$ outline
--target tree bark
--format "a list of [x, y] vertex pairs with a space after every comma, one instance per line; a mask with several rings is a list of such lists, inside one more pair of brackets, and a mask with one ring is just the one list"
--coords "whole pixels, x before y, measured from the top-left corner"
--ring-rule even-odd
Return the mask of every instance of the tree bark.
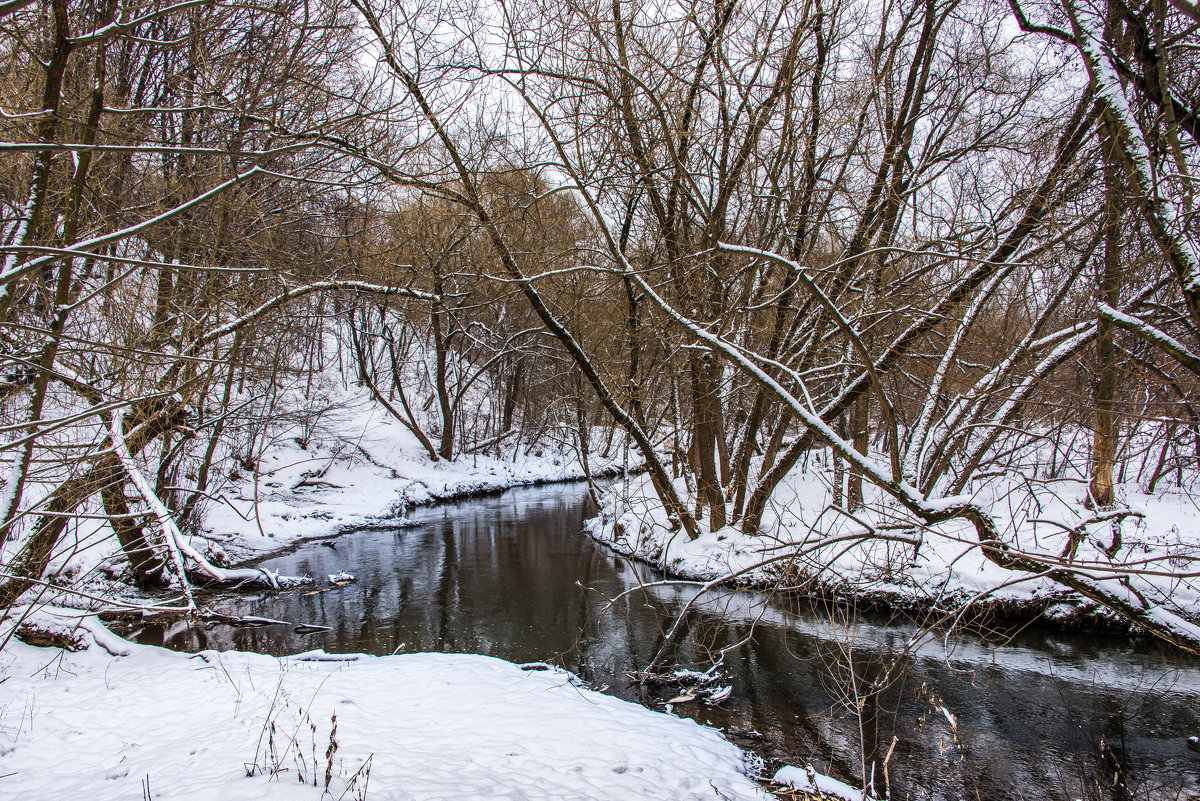
[[[102, 451], [94, 460], [91, 469], [64, 482], [50, 495], [45, 506], [46, 512], [39, 517], [29, 538], [8, 566], [10, 577], [0, 583], [0, 609], [8, 608], [41, 577], [49, 563], [59, 539], [69, 522], [71, 513], [89, 498], [107, 487], [123, 484], [124, 473], [120, 460], [113, 451], [111, 439], [106, 439]], [[182, 425], [188, 415], [182, 402], [174, 400], [169, 403], [159, 400], [140, 402], [126, 417], [127, 425], [136, 424], [125, 440], [130, 454], [136, 455], [159, 436]], [[143, 556], [139, 550], [137, 558]]]
[[[1101, 508], [1112, 506], [1115, 500], [1113, 475], [1118, 444], [1118, 437], [1115, 404], [1117, 384], [1117, 352], [1114, 340], [1114, 324], [1100, 314], [1097, 318], [1097, 378], [1094, 391], [1095, 412], [1091, 477], [1089, 488], [1092, 503]], [[1105, 158], [1103, 171], [1105, 186], [1104, 215], [1104, 245], [1103, 264], [1097, 293], [1101, 301], [1114, 308], [1119, 308], [1121, 281], [1121, 195], [1123, 182], [1115, 158]], [[1106, 150], [1117, 146], [1113, 136], [1105, 134], [1102, 138], [1102, 145]]]

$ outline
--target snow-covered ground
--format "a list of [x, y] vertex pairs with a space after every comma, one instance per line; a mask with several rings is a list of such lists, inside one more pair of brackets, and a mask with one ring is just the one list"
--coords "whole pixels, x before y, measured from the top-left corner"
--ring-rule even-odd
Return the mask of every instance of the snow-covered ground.
[[589, 690], [565, 671], [540, 665], [524, 667], [486, 656], [430, 653], [379, 657], [314, 653], [281, 658], [239, 652], [183, 654], [122, 641], [96, 621], [66, 610], [40, 610], [31, 619], [45, 628], [72, 631], [84, 650], [68, 652], [10, 641], [0, 655], [0, 796], [31, 801], [46, 799], [314, 799], [547, 799], [764, 799], [769, 797], [751, 777], [744, 754], [712, 729]]
[[[865, 487], [865, 506], [849, 515], [834, 506], [823, 452], [815, 452], [807, 467], [798, 465], [777, 489], [763, 521], [761, 536], [747, 536], [732, 525], [689, 541], [682, 530], [670, 530], [664, 510], [646, 476], [614, 482], [602, 499], [601, 514], [588, 523], [591, 535], [620, 553], [645, 561], [674, 576], [706, 582], [723, 580], [758, 586], [793, 586], [922, 606], [937, 602], [943, 608], [988, 602], [1024, 605], [1066, 618], [1096, 611], [1093, 605], [1048, 578], [1009, 571], [985, 558], [973, 528], [963, 521], [924, 528], [876, 489]], [[1039, 475], [1036, 453], [1027, 469], [981, 481], [968, 489], [973, 501], [989, 509], [1007, 543], [1052, 564], [1059, 561], [1090, 575], [1115, 582], [1123, 574], [1147, 601], [1192, 621], [1200, 618], [1200, 585], [1195, 578], [1200, 552], [1200, 504], [1191, 490], [1163, 481], [1151, 496], [1131, 481], [1119, 487], [1117, 509], [1099, 512], [1086, 507], [1087, 484], [1079, 473], [1060, 466], [1054, 476]], [[1072, 529], [1086, 533], [1073, 558], [1061, 559]], [[1109, 554], [1117, 529], [1120, 533], [1120, 548]]]
[[[573, 448], [544, 445], [503, 458], [466, 454], [452, 461], [431, 461], [411, 433], [371, 402], [350, 403], [340, 412], [344, 419], [300, 446], [292, 436], [279, 436], [259, 459], [257, 478], [242, 475], [205, 513], [204, 537], [221, 544], [231, 559], [240, 560], [277, 549], [300, 539], [329, 535], [343, 529], [403, 516], [413, 506], [540, 483], [583, 479], [585, 473]], [[619, 466], [620, 453], [609, 459], [595, 454], [591, 460], [591, 470], [603, 472]]]

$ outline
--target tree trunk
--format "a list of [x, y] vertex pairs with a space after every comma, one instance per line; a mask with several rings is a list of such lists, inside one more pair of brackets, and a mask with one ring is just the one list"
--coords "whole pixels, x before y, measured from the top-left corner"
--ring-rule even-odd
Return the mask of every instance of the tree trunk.
[[100, 492], [105, 513], [123, 551], [129, 562], [138, 586], [145, 588], [165, 586], [167, 582], [166, 561], [146, 538], [139, 515], [131, 513], [125, 493], [126, 482], [124, 475], [117, 475], [113, 481], [104, 485]]
[[693, 444], [696, 466], [698, 489], [697, 507], [704, 506], [710, 510], [709, 527], [713, 532], [727, 525], [725, 501], [717, 470], [716, 451], [719, 433], [717, 429], [718, 421], [715, 407], [719, 402], [712, 380], [711, 354], [706, 354], [702, 357], [693, 357], [691, 367], [693, 398]]
[[511, 377], [507, 383], [504, 401], [500, 432], [506, 432], [512, 429], [515, 411], [522, 386], [525, 366], [525, 361], [524, 357], [517, 357]]
[[[858, 399], [851, 414], [853, 444], [856, 451], [865, 455], [869, 447], [870, 407], [870, 395], [865, 393]], [[863, 477], [861, 469], [857, 467], [851, 467], [848, 485], [846, 502], [848, 510], [853, 511], [862, 507], [864, 503], [863, 488]]]
[[[1115, 500], [1113, 475], [1118, 442], [1115, 406], [1117, 375], [1117, 355], [1112, 322], [1102, 316], [1097, 317], [1097, 378], [1094, 390], [1095, 415], [1090, 487], [1090, 500], [1097, 508], [1111, 507]], [[1123, 189], [1120, 172], [1115, 159], [1106, 157], [1103, 169], [1105, 184], [1104, 221], [1104, 254], [1098, 294], [1100, 302], [1119, 309], [1121, 245], [1121, 194]], [[1102, 147], [1108, 149], [1118, 146], [1112, 137], [1102, 134]]]
[[435, 269], [435, 291], [439, 299], [433, 303], [431, 311], [431, 327], [435, 351], [435, 384], [441, 418], [441, 432], [438, 453], [441, 458], [449, 461], [453, 459], [455, 442], [455, 428], [454, 409], [448, 385], [449, 334], [446, 330], [444, 306], [441, 299], [444, 287], [440, 274]]
[[[102, 451], [89, 470], [62, 483], [49, 497], [31, 535], [7, 568], [11, 577], [0, 583], [0, 610], [8, 608], [41, 577], [49, 563], [59, 539], [71, 519], [71, 513], [89, 498], [106, 487], [123, 483], [124, 473], [119, 459], [111, 448], [111, 440], [106, 440]], [[180, 401], [166, 405], [160, 400], [141, 402], [128, 416], [127, 420], [145, 419], [127, 438], [126, 445], [131, 455], [136, 455], [158, 436], [181, 425], [186, 419], [186, 410]]]

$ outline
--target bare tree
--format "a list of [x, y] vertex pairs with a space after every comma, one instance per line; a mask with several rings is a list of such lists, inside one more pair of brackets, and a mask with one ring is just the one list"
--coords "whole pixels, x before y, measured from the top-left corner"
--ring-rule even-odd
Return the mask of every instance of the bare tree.
[[[354, 63], [351, 19], [340, 5], [287, 0], [257, 4], [108, 4], [83, 10], [61, 2], [44, 9], [5, 9], [2, 53], [18, 70], [5, 85], [2, 157], [6, 161], [4, 266], [0, 281], [0, 336], [3, 342], [6, 473], [0, 510], [0, 544], [8, 545], [0, 585], [0, 606], [7, 606], [40, 581], [50, 565], [84, 544], [63, 539], [69, 523], [97, 497], [140, 582], [161, 583], [170, 571], [186, 586], [185, 559], [215, 579], [236, 575], [210, 564], [182, 535], [175, 520], [190, 517], [206, 494], [219, 441], [230, 417], [235, 384], [265, 380], [267, 395], [280, 375], [279, 353], [264, 322], [287, 303], [340, 291], [422, 295], [405, 287], [382, 287], [337, 278], [341, 233], [324, 218], [355, 182], [344, 155], [349, 139], [371, 140], [353, 96], [356, 89], [371, 91]], [[197, 482], [192, 489], [180, 486], [185, 473]], [[240, 405], [241, 414], [254, 413], [254, 403]]]
[[[589, 351], [516, 258], [480, 189], [491, 140], [458, 123], [442, 85], [420, 61], [429, 51], [401, 48], [402, 22], [359, 3], [391, 69], [422, 112], [445, 160], [441, 181], [426, 186], [470, 210], [489, 235], [506, 272], [572, 357], [604, 405], [646, 453], [654, 486], [670, 516], [694, 536], [702, 519], [713, 529], [736, 519], [744, 531], [758, 531], [774, 490], [806, 451], [824, 445], [849, 468], [847, 505], [862, 503], [859, 480], [881, 489], [893, 505], [930, 536], [955, 519], [971, 524], [983, 556], [1013, 573], [1050, 578], [1188, 650], [1200, 648], [1200, 636], [1157, 589], [1127, 587], [1144, 573], [1138, 565], [1088, 566], [1005, 536], [1008, 526], [967, 492], [978, 479], [1015, 466], [1006, 456], [1037, 441], [1038, 403], [1055, 402], [1043, 389], [1068, 375], [1097, 334], [1094, 321], [1078, 322], [1063, 312], [1084, 290], [1079, 279], [1104, 235], [1081, 210], [1102, 207], [1103, 192], [1087, 194], [1095, 126], [1105, 126], [1129, 165], [1143, 164], [1134, 125], [1121, 122], [1112, 84], [1078, 20], [1074, 34], [1092, 79], [1071, 88], [1059, 81], [1050, 46], [1011, 33], [1006, 15], [992, 7], [930, 1], [914, 7], [887, 5], [880, 16], [855, 6], [717, 3], [673, 11], [620, 2], [605, 8], [528, 5], [506, 7], [504, 59], [468, 73], [508, 88], [542, 132], [525, 143], [534, 161], [551, 163], [590, 214], [604, 274], [624, 284], [631, 332], [649, 332], [675, 354], [690, 395], [688, 464], [695, 477], [692, 513], [655, 455], [635, 377], [616, 395], [600, 352]], [[1143, 216], [1188, 301], [1190, 240], [1165, 183], [1139, 189]], [[1156, 295], [1158, 282], [1116, 291], [1105, 279], [1100, 315], [1117, 326], [1139, 327], [1129, 313]], [[1155, 340], [1186, 358], [1191, 348], [1156, 328]], [[1128, 168], [1131, 182], [1149, 173]], [[755, 478], [735, 479], [734, 466]]]

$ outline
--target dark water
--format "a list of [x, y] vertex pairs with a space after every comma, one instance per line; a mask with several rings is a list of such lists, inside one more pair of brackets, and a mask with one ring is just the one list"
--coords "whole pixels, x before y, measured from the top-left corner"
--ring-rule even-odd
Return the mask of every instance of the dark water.
[[[676, 703], [672, 711], [724, 728], [733, 740], [768, 759], [814, 766], [848, 781], [862, 783], [863, 763], [876, 765], [875, 786], [882, 794], [887, 776], [894, 798], [1200, 799], [1200, 755], [1186, 749], [1185, 737], [1200, 733], [1200, 660], [1122, 639], [1027, 632], [999, 648], [974, 635], [943, 641], [903, 622], [817, 611], [757, 593], [722, 591], [699, 603], [689, 617], [689, 634], [670, 660], [703, 669], [719, 659], [732, 695], [720, 704]], [[315, 584], [279, 593], [228, 594], [207, 599], [218, 611], [331, 627], [327, 632], [300, 634], [287, 624], [257, 628], [145, 626], [137, 639], [182, 650], [235, 648], [277, 654], [320, 648], [335, 652], [478, 652], [520, 662], [543, 661], [561, 665], [610, 692], [660, 708], [680, 687], [634, 685], [626, 675], [651, 662], [677, 609], [696, 592], [691, 586], [645, 585], [661, 578], [594, 545], [580, 530], [588, 510], [585, 490], [579, 485], [557, 485], [417, 510], [412, 528], [352, 532], [327, 543], [311, 542], [261, 564], [282, 573], [312, 575]], [[342, 570], [355, 574], [355, 582], [333, 587], [325, 577]], [[890, 682], [871, 687], [890, 668]]]

